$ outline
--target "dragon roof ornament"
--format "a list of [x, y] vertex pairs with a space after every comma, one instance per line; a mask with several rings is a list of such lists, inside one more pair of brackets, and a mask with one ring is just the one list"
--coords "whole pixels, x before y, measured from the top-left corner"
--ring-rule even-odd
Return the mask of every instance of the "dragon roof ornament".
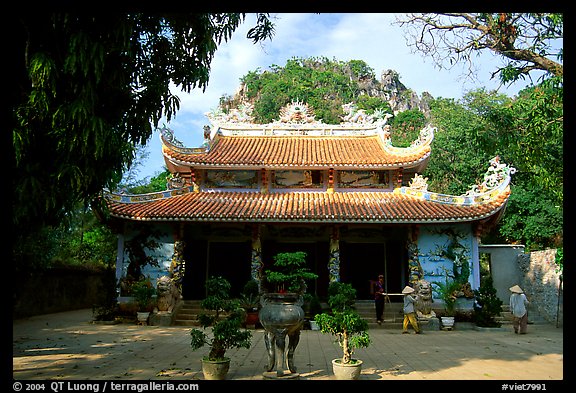
[[446, 195], [427, 191], [427, 179], [417, 174], [410, 183], [409, 187], [402, 187], [398, 188], [393, 192], [415, 196], [425, 200], [443, 203], [461, 205], [470, 205], [482, 203], [490, 201], [505, 192], [509, 185], [511, 175], [515, 173], [516, 169], [500, 162], [499, 155], [490, 160], [490, 164], [484, 176], [483, 182], [479, 185], [473, 185], [465, 194], [458, 196]]
[[322, 123], [322, 121], [316, 120], [314, 112], [312, 108], [306, 103], [296, 100], [288, 104], [281, 108], [279, 113], [280, 117], [279, 120], [275, 121], [274, 124], [283, 123], [297, 124], [316, 123]]

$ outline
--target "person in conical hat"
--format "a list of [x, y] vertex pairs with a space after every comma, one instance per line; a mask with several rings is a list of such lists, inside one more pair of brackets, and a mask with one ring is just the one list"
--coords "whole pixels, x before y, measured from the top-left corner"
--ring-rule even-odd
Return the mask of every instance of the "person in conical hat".
[[403, 328], [402, 334], [408, 334], [408, 325], [410, 324], [414, 329], [416, 334], [420, 334], [421, 330], [416, 317], [415, 303], [416, 303], [418, 296], [411, 295], [416, 291], [412, 287], [406, 286], [402, 291], [404, 299], [404, 303], [403, 310], [404, 313]]
[[528, 317], [527, 314], [527, 307], [529, 303], [521, 287], [515, 285], [509, 288], [511, 294], [509, 304], [513, 319], [513, 326], [515, 334], [526, 334], [527, 330]]

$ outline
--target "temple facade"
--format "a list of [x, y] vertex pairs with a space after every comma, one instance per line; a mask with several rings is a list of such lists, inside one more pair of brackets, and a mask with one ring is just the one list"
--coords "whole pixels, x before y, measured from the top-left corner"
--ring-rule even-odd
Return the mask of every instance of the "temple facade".
[[204, 283], [209, 276], [223, 276], [231, 282], [236, 294], [251, 277], [258, 280], [277, 252], [306, 251], [308, 266], [320, 277], [308, 286], [308, 292], [325, 297], [330, 281], [350, 282], [357, 290], [360, 299], [372, 299], [370, 283], [383, 273], [386, 291], [391, 294], [400, 293], [403, 287], [421, 280], [444, 282], [446, 275], [467, 274], [471, 289], [478, 289], [480, 280], [478, 246], [480, 236], [498, 222], [510, 194], [510, 175], [515, 171], [495, 158], [488, 164], [484, 180], [461, 196], [445, 195], [428, 191], [427, 179], [420, 176], [431, 156], [435, 128], [427, 126], [421, 130], [419, 138], [406, 148], [392, 146], [386, 115], [378, 113], [370, 116], [350, 104], [344, 107], [345, 113], [340, 124], [326, 124], [315, 119], [313, 111], [306, 103], [292, 102], [281, 110], [278, 120], [267, 124], [254, 124], [249, 104], [228, 112], [207, 113], [211, 125], [204, 127], [204, 143], [199, 147], [184, 147], [169, 128], [161, 129], [162, 153], [170, 173], [166, 191], [140, 195], [104, 193], [110, 219], [119, 233], [117, 275], [120, 280], [131, 270], [127, 246], [132, 239], [145, 233], [155, 236], [159, 246], [147, 252], [155, 257], [159, 266], [145, 271], [154, 278], [167, 274], [179, 281], [184, 299], [204, 298]]

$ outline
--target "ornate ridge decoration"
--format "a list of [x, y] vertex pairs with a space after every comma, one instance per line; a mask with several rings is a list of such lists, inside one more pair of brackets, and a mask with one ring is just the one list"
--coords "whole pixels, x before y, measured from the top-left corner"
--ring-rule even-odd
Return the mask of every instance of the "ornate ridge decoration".
[[427, 177], [425, 178], [420, 175], [416, 173], [414, 177], [410, 180], [409, 187], [414, 190], [423, 191], [421, 192], [426, 192], [428, 187], [427, 181], [428, 179]]
[[103, 194], [104, 198], [114, 202], [127, 203], [140, 203], [169, 198], [175, 196], [186, 194], [194, 191], [194, 186], [185, 186], [181, 188], [143, 194], [125, 194], [113, 193], [107, 190], [105, 190]]
[[228, 112], [224, 112], [221, 107], [219, 107], [212, 111], [205, 114], [208, 119], [214, 124], [227, 123], [253, 123], [253, 118], [252, 113], [254, 108], [253, 105], [247, 102], [243, 102], [238, 105], [238, 108], [231, 108]]
[[315, 115], [313, 109], [306, 103], [296, 100], [287, 105], [280, 109], [280, 119], [274, 123], [306, 124], [307, 123], [321, 123], [321, 121], [315, 120]]
[[284, 106], [280, 111], [280, 119], [268, 124], [256, 124], [252, 122], [253, 105], [246, 103], [241, 103], [237, 109], [232, 109], [226, 113], [220, 108], [206, 114], [212, 126], [205, 125], [203, 131], [204, 140], [200, 147], [185, 147], [175, 136], [173, 131], [165, 125], [160, 129], [160, 138], [164, 148], [185, 155], [207, 154], [218, 144], [221, 136], [311, 136], [334, 137], [359, 136], [379, 136], [383, 149], [389, 153], [395, 155], [404, 156], [416, 154], [430, 154], [430, 145], [433, 140], [436, 128], [428, 125], [421, 130], [418, 138], [408, 147], [397, 147], [392, 145], [390, 134], [390, 125], [386, 124], [391, 115], [381, 110], [377, 110], [370, 115], [352, 103], [342, 105], [346, 115], [341, 117], [341, 124], [325, 124], [320, 120], [316, 120], [313, 109], [306, 103], [296, 100]]
[[423, 148], [428, 148], [432, 142], [437, 128], [432, 126], [429, 124], [420, 130], [418, 139], [412, 142], [408, 148], [404, 147], [397, 147], [393, 146], [390, 136], [390, 131], [389, 125], [384, 125], [384, 142], [387, 150], [395, 153], [396, 154], [401, 154], [404, 152], [412, 152], [415, 150]]
[[478, 197], [496, 188], [506, 180], [509, 180], [511, 175], [515, 173], [516, 169], [500, 162], [500, 157], [497, 156], [490, 160], [490, 165], [484, 175], [484, 181], [479, 185], [473, 185], [464, 195], [469, 196]]
[[208, 130], [204, 129], [204, 133], [205, 141], [201, 147], [197, 147], [193, 148], [189, 147], [185, 147], [182, 142], [177, 139], [174, 135], [174, 131], [164, 125], [160, 130], [160, 138], [161, 142], [172, 150], [184, 154], [198, 154], [205, 153], [209, 152], [212, 147], [216, 144], [218, 138], [216, 138], [210, 142], [209, 137], [209, 131], [208, 134], [208, 141], [206, 138], [206, 134]]
[[500, 162], [499, 155], [490, 160], [490, 165], [484, 176], [484, 181], [479, 185], [474, 185], [463, 195], [457, 196], [435, 193], [427, 191], [427, 186], [426, 182], [427, 178], [423, 179], [420, 175], [416, 174], [408, 187], [401, 187], [394, 190], [394, 192], [413, 196], [429, 201], [441, 203], [460, 205], [472, 205], [491, 201], [506, 190], [509, 186], [511, 175], [515, 173], [516, 169]]
[[380, 109], [375, 110], [372, 115], [367, 114], [364, 109], [358, 109], [358, 106], [352, 102], [342, 105], [345, 115], [340, 117], [344, 123], [361, 124], [375, 124], [380, 127], [382, 127], [388, 122], [386, 121], [394, 115], [387, 113]]

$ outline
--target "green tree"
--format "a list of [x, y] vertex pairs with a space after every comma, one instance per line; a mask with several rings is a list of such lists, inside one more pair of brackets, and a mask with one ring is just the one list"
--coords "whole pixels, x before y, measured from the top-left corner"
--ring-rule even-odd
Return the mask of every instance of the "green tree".
[[423, 112], [417, 109], [410, 109], [399, 113], [394, 117], [390, 124], [394, 131], [391, 135], [393, 146], [404, 147], [410, 146], [411, 143], [418, 138], [420, 130], [426, 125], [427, 120]]
[[471, 185], [481, 183], [487, 164], [495, 155], [500, 154], [507, 163], [505, 153], [499, 150], [496, 131], [492, 126], [482, 115], [480, 101], [485, 105], [498, 105], [511, 99], [503, 95], [481, 89], [470, 93], [460, 100], [441, 98], [431, 101], [431, 121], [437, 128], [433, 144], [433, 153], [429, 163], [424, 173], [429, 179], [429, 189], [442, 193], [458, 195], [465, 193]]
[[[12, 32], [18, 51], [12, 61], [16, 62], [17, 94], [13, 106], [14, 189], [13, 219], [19, 230], [27, 232], [43, 223], [55, 223], [78, 203], [91, 201], [104, 187], [113, 189], [133, 160], [136, 146], [146, 144], [162, 116], [169, 121], [179, 107], [179, 99], [169, 90], [172, 83], [187, 93], [194, 88], [205, 88], [209, 78], [210, 64], [218, 45], [229, 38], [246, 17], [243, 13], [177, 13], [169, 14], [107, 11], [102, 13], [32, 12], [18, 14], [18, 22]], [[256, 42], [272, 37], [274, 28], [265, 14], [259, 14], [256, 26], [249, 30], [248, 38]]]
[[512, 193], [500, 225], [484, 240], [525, 244], [530, 249], [561, 246], [563, 237], [563, 171], [562, 90], [551, 78], [538, 86], [525, 89], [515, 99], [481, 89], [467, 93], [460, 101], [441, 98], [433, 101], [431, 107], [432, 121], [438, 128], [434, 143], [434, 153], [425, 172], [429, 179], [429, 188], [434, 191], [458, 195], [466, 192], [470, 186], [481, 182], [489, 160], [496, 155], [500, 155], [503, 161], [517, 169], [512, 179]]

